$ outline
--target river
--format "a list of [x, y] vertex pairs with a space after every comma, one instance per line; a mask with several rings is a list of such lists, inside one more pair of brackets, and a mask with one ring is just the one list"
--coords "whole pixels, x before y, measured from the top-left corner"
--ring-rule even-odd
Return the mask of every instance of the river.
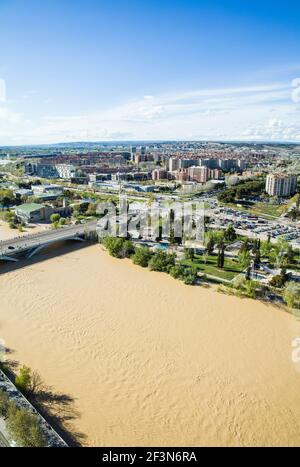
[[39, 372], [45, 382], [58, 392], [73, 397], [78, 414], [71, 422], [72, 429], [85, 434], [85, 444], [93, 446], [165, 446], [300, 445], [300, 375], [291, 359], [291, 340], [300, 334], [299, 325], [295, 317], [280, 309], [255, 301], [223, 295], [210, 288], [186, 286], [167, 275], [148, 271], [134, 265], [128, 260], [118, 260], [111, 257], [97, 244], [86, 248], [65, 249], [64, 255], [41, 256], [22, 268], [9, 270], [7, 266], [1, 266], [0, 285], [0, 336], [11, 351], [8, 357], [27, 365]]

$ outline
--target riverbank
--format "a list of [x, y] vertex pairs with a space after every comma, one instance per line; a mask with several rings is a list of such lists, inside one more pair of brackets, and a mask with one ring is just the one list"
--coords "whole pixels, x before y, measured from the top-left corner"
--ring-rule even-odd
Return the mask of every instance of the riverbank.
[[11, 229], [7, 223], [6, 221], [0, 220], [0, 241], [13, 239], [14, 238], [22, 236], [34, 234], [42, 232], [48, 229], [50, 229], [51, 226], [48, 224], [30, 224], [23, 228], [23, 231], [20, 232], [18, 229]]
[[87, 434], [86, 444], [94, 446], [163, 445], [185, 446], [206, 445], [230, 446], [235, 445], [300, 445], [300, 376], [291, 360], [291, 340], [300, 333], [295, 317], [259, 302], [220, 294], [212, 289], [187, 286], [165, 274], [148, 271], [125, 260], [111, 258], [98, 244], [69, 252], [63, 256], [49, 257], [0, 276], [1, 309], [0, 314], [0, 335], [13, 353], [9, 356], [39, 371], [43, 379], [57, 391], [69, 395], [74, 399], [78, 415], [72, 422], [72, 429]]

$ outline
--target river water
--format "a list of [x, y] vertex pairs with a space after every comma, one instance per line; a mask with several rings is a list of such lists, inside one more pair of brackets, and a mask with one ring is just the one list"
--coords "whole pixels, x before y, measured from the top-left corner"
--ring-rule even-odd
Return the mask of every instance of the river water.
[[85, 443], [92, 446], [169, 445], [176, 446], [219, 445], [300, 445], [300, 375], [291, 359], [291, 342], [299, 330], [295, 317], [281, 310], [255, 301], [226, 296], [211, 289], [187, 286], [164, 274], [151, 272], [135, 266], [128, 260], [113, 259], [96, 244], [90, 247], [64, 251], [64, 255], [40, 257], [22, 268], [9, 270], [0, 275], [0, 334], [10, 351], [9, 357], [38, 371], [45, 382], [58, 392], [71, 396], [78, 414], [70, 423], [70, 428], [86, 435]]

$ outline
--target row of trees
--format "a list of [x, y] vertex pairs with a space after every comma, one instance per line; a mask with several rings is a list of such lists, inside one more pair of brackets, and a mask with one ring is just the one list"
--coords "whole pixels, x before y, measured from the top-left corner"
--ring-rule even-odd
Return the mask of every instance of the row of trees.
[[119, 258], [131, 258], [134, 264], [144, 267], [149, 267], [150, 270], [160, 272], [164, 272], [169, 274], [173, 277], [181, 280], [185, 283], [191, 285], [195, 284], [197, 277], [197, 269], [192, 267], [187, 267], [183, 265], [176, 265], [176, 255], [162, 250], [153, 253], [147, 247], [135, 247], [132, 241], [124, 238], [106, 236], [102, 242], [104, 246], [112, 256]]
[[[19, 407], [4, 391], [0, 391], [0, 417], [5, 418], [7, 429], [12, 440], [16, 442], [18, 446], [27, 447], [44, 447], [46, 443], [43, 435], [38, 416], [34, 413], [26, 409]], [[23, 366], [20, 369], [15, 379], [15, 385], [22, 393], [26, 395], [30, 393], [34, 390], [34, 385], [35, 375], [32, 375], [30, 368]]]
[[220, 269], [224, 267], [225, 259], [225, 252], [226, 242], [231, 242], [235, 240], [237, 236], [234, 227], [230, 224], [224, 232], [222, 231], [209, 232], [207, 233], [205, 253], [207, 255], [213, 255], [216, 247], [217, 249], [217, 254], [218, 256], [217, 261], [217, 265]]

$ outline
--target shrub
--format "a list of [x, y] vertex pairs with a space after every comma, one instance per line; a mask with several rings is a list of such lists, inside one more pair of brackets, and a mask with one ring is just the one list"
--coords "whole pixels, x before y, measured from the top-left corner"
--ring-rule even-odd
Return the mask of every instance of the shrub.
[[60, 215], [57, 213], [55, 213], [50, 216], [51, 223], [55, 224], [59, 222], [60, 218]]
[[288, 282], [285, 288], [284, 295], [284, 299], [287, 304], [289, 308], [300, 308], [300, 284], [295, 282]]
[[122, 258], [129, 257], [134, 253], [135, 253], [135, 249], [133, 244], [131, 240], [128, 240], [124, 238], [107, 236], [108, 237], [104, 237], [103, 242], [102, 242], [105, 248], [109, 251], [110, 255], [118, 258]]
[[184, 273], [185, 267], [182, 265], [178, 265], [171, 267], [169, 273], [174, 279], [182, 279], [183, 275], [184, 277]]
[[140, 248], [136, 248], [135, 253], [132, 258], [134, 264], [144, 267], [147, 267], [151, 258], [152, 255], [148, 248], [144, 247], [138, 247]]
[[10, 404], [7, 417], [7, 424], [8, 430], [10, 434], [13, 439], [19, 446], [26, 447], [41, 447], [45, 446], [45, 441], [39, 422], [38, 417], [34, 414], [28, 411], [23, 409], [19, 409], [15, 404]]
[[194, 285], [198, 277], [197, 270], [196, 268], [186, 267], [182, 265], [177, 265], [172, 267], [171, 267], [169, 272], [172, 277], [176, 279], [182, 280], [187, 285]]
[[19, 371], [19, 373], [16, 377], [15, 379], [15, 383], [17, 387], [20, 391], [25, 393], [30, 391], [31, 387], [31, 372], [30, 368], [26, 366], [22, 366]]
[[175, 266], [175, 256], [174, 254], [170, 254], [163, 251], [157, 251], [152, 257], [149, 263], [149, 265], [150, 269], [154, 271], [165, 272], [169, 272], [171, 268], [171, 267]]

